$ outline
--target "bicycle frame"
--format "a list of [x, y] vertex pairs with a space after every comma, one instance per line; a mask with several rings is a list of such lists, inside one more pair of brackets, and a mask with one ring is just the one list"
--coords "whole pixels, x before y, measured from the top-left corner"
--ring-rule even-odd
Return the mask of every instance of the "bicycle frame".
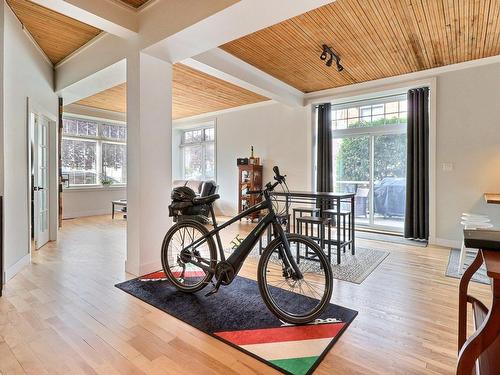
[[[202, 244], [209, 238], [215, 235], [220, 258], [219, 262], [228, 262], [235, 270], [233, 279], [237, 275], [243, 263], [269, 225], [273, 225], [275, 236], [281, 238], [284, 245], [284, 251], [281, 255], [286, 266], [292, 267], [298, 278], [302, 278], [302, 275], [296, 263], [291, 254], [289, 242], [281, 225], [279, 224], [270, 199], [269, 194], [266, 190], [263, 194], [265, 199], [261, 202], [245, 210], [228, 221], [219, 226], [216, 222], [215, 213], [211, 204], [210, 209], [214, 228], [202, 237], [180, 251], [191, 248], [194, 250]], [[264, 209], [268, 209], [268, 213], [260, 220], [258, 224], [241, 243], [230, 256], [226, 259], [219, 233], [220, 231], [239, 220], [253, 213]], [[199, 262], [191, 260], [191, 263], [208, 272], [215, 273], [215, 269]]]

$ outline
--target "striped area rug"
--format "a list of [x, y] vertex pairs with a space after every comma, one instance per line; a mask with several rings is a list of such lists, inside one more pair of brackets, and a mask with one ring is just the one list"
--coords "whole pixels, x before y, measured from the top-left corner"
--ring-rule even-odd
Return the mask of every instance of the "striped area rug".
[[312, 324], [300, 326], [287, 326], [276, 328], [246, 330], [234, 331], [216, 332], [215, 335], [251, 354], [264, 360], [269, 362], [280, 369], [292, 374], [307, 374], [321, 356], [328, 348], [331, 342], [339, 335], [345, 324], [341, 322], [327, 323], [329, 322], [316, 322]]
[[[216, 295], [204, 297], [206, 290], [193, 294], [186, 294], [178, 291], [166, 280], [164, 272], [160, 271], [116, 285], [119, 288], [151, 305], [263, 362], [285, 374], [300, 375], [311, 374], [356, 316], [356, 311], [336, 305], [330, 304], [316, 322], [305, 325], [292, 325], [284, 323], [274, 316], [267, 308], [261, 298], [257, 284], [254, 280], [238, 277], [228, 286], [222, 287]], [[278, 293], [284, 293], [286, 298], [303, 298], [306, 304], [308, 298], [280, 289]]]

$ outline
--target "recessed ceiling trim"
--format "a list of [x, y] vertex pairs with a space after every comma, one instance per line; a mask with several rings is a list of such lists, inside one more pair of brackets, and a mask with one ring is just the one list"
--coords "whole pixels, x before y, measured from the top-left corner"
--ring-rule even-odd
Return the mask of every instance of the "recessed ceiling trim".
[[[174, 119], [189, 117], [196, 115], [267, 101], [268, 98], [252, 92], [220, 79], [181, 64], [176, 64], [173, 68], [172, 101], [173, 109], [172, 115]], [[110, 88], [91, 96], [78, 100], [75, 104], [83, 105], [89, 107], [105, 109], [115, 112], [126, 112], [126, 83]], [[67, 95], [72, 95], [69, 89], [64, 96], [66, 102], [71, 103], [71, 98], [66, 99]]]
[[60, 67], [75, 57], [80, 53], [91, 47], [105, 36], [107, 34], [104, 32], [102, 32], [90, 40], [85, 44], [74, 51], [60, 61], [58, 63], [54, 64], [54, 68], [58, 68]]
[[205, 120], [214, 119], [220, 115], [237, 111], [240, 111], [252, 109], [274, 104], [278, 103], [274, 100], [266, 100], [268, 101], [259, 102], [240, 106], [221, 110], [210, 112], [200, 114], [192, 116], [175, 119], [172, 122], [174, 126], [189, 123], [200, 120], [207, 119]]
[[41, 48], [27, 28], [23, 25], [21, 21], [9, 6], [7, 8], [11, 13], [14, 18], [18, 21], [20, 25], [22, 30], [38, 51], [46, 62], [51, 66], [55, 66], [54, 65], [43, 49]]
[[304, 94], [306, 105], [313, 104], [319, 104], [349, 92], [358, 92], [364, 90], [371, 90], [374, 88], [381, 88], [390, 89], [393, 85], [399, 87], [406, 85], [409, 87], [416, 87], [415, 84], [429, 79], [433, 79], [442, 74], [467, 69], [494, 64], [500, 63], [500, 55], [490, 57], [429, 69], [396, 76], [388, 77], [370, 81], [362, 82], [351, 85], [327, 89]]
[[68, 55], [85, 44], [101, 32], [101, 30], [59, 13], [33, 2], [26, 0], [7, 0], [8, 5], [22, 24], [29, 32], [38, 45], [50, 59], [53, 64], [56, 64]]
[[137, 35], [139, 29], [137, 12], [130, 8], [118, 3], [100, 0], [29, 0], [32, 2], [48, 9], [76, 20], [85, 24], [124, 38], [128, 38]]
[[144, 7], [148, 5], [148, 3], [152, 0], [111, 0], [113, 1], [117, 1], [121, 3], [125, 6], [129, 8], [133, 9], [137, 11], [141, 10]]

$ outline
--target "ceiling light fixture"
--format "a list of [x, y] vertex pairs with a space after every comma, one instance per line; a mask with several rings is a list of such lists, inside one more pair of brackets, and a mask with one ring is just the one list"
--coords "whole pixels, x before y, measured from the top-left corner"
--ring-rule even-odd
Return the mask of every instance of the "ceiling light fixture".
[[325, 44], [323, 44], [322, 47], [323, 48], [322, 52], [320, 56], [320, 59], [324, 61], [327, 57], [329, 53], [330, 57], [326, 62], [326, 66], [331, 67], [333, 63], [333, 60], [335, 60], [336, 67], [338, 72], [341, 72], [345, 68], [341, 65], [340, 60], [340, 56], [331, 49], [332, 48]]

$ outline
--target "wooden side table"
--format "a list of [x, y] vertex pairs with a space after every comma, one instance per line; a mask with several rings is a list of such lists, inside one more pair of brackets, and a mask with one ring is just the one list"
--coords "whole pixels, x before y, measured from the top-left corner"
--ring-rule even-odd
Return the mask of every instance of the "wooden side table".
[[[459, 300], [458, 342], [459, 352], [457, 371], [457, 375], [471, 375], [474, 368], [477, 374], [490, 375], [499, 374], [500, 368], [500, 231], [490, 230], [464, 230], [464, 241], [466, 247], [480, 249], [475, 259], [465, 272], [460, 281]], [[484, 263], [492, 284], [492, 304], [489, 310], [481, 301], [467, 293], [469, 283], [473, 275], [483, 263]], [[467, 302], [472, 305], [474, 319], [475, 331], [467, 340]]]
[[[115, 213], [115, 206], [118, 206], [125, 207], [126, 210], [127, 204], [127, 200], [116, 200], [111, 202], [112, 208], [112, 219], [114, 219]], [[125, 214], [124, 217], [125, 218], [126, 218]]]
[[489, 204], [500, 204], [500, 193], [485, 193], [484, 195], [485, 201]]

